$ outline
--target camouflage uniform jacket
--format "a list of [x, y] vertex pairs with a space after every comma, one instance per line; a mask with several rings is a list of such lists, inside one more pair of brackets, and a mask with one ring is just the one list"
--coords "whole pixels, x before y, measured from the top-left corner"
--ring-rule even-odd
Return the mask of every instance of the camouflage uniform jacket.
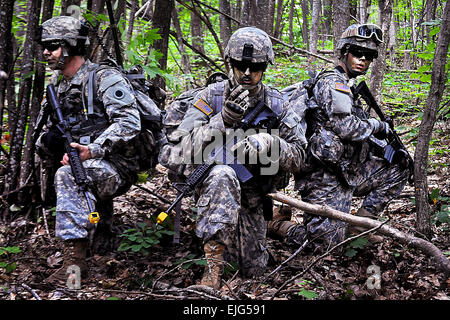
[[[218, 85], [224, 85], [223, 96], [221, 100], [223, 105], [230, 92], [229, 81], [225, 81], [212, 84], [200, 91], [193, 101], [197, 101], [201, 99], [208, 105], [212, 107], [214, 111], [210, 116], [206, 114], [195, 107], [191, 106], [187, 111], [178, 129], [178, 134], [191, 142], [192, 150], [203, 150], [206, 144], [211, 140], [207, 138], [213, 136], [213, 132], [219, 130], [222, 134], [231, 129], [225, 128], [221, 113], [217, 106], [214, 105], [214, 101], [218, 101], [216, 95]], [[280, 150], [279, 165], [282, 170], [288, 172], [297, 172], [302, 169], [304, 158], [304, 149], [306, 146], [306, 141], [305, 134], [300, 125], [300, 120], [297, 114], [288, 108], [287, 103], [281, 100], [281, 109], [279, 130]], [[248, 113], [264, 96], [267, 104], [272, 109], [272, 97], [281, 97], [280, 93], [275, 89], [262, 84], [261, 89], [258, 94], [250, 98], [250, 106], [247, 110]]]
[[[74, 141], [88, 146], [93, 159], [104, 159], [110, 161], [116, 168], [123, 179], [130, 183], [135, 183], [137, 176], [136, 137], [141, 129], [140, 115], [136, 105], [136, 101], [130, 85], [117, 70], [110, 68], [103, 68], [96, 72], [96, 89], [93, 108], [88, 108], [88, 91], [86, 84], [91, 70], [96, 70], [99, 66], [87, 60], [71, 79], [62, 79], [56, 83], [57, 87], [57, 94], [61, 104], [64, 117], [68, 121]], [[41, 141], [42, 136], [57, 124], [57, 120], [50, 116], [45, 127], [38, 140], [37, 144], [39, 156], [44, 160], [54, 156], [44, 145]], [[41, 109], [40, 118], [44, 115], [45, 102]], [[55, 83], [55, 76], [51, 81]]]
[[315, 127], [312, 136], [308, 140], [309, 146], [311, 151], [328, 164], [335, 164], [347, 174], [351, 174], [358, 166], [362, 162], [366, 160], [369, 154], [370, 149], [367, 140], [380, 123], [376, 118], [368, 118], [367, 113], [363, 109], [361, 101], [353, 96], [351, 88], [354, 84], [348, 77], [342, 68], [338, 67], [332, 72], [327, 72], [324, 77], [320, 78], [317, 82], [313, 90], [313, 96], [310, 102], [310, 108], [315, 109], [313, 118]]

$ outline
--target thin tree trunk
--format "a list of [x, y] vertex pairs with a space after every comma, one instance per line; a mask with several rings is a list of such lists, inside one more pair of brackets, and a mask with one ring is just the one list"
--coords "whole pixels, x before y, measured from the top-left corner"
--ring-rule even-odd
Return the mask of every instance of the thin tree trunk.
[[283, 5], [283, 0], [277, 0], [276, 17], [275, 28], [274, 33], [274, 37], [277, 38], [281, 38], [281, 24], [284, 6]]
[[[11, 33], [12, 20], [13, 16], [14, 0], [9, 0], [5, 1], [0, 1], [0, 13], [2, 14], [2, 18], [0, 20], [0, 71], [4, 71], [11, 79], [10, 71], [12, 71], [12, 60]], [[5, 110], [5, 95], [6, 91], [7, 83], [6, 79], [0, 79], [0, 139], [2, 138], [3, 128], [3, 117]], [[12, 107], [8, 105], [9, 108]]]
[[[35, 55], [38, 61], [35, 67], [35, 72], [32, 95], [30, 111], [30, 118], [26, 138], [27, 143], [24, 149], [24, 154], [21, 166], [20, 175], [20, 186], [24, 185], [31, 172], [31, 161], [34, 161], [34, 147], [32, 137], [35, 125], [40, 109], [41, 102], [44, 94], [45, 70], [45, 66], [43, 52], [41, 46], [35, 46]], [[43, 2], [42, 15], [42, 23], [52, 17], [53, 8], [54, 4], [54, 0], [48, 0]], [[21, 193], [21, 202], [26, 201], [29, 194], [24, 195], [24, 193]]]
[[309, 15], [308, 1], [304, 0], [301, 0], [302, 16], [303, 23], [302, 24], [302, 36], [304, 44], [306, 42], [307, 51], [310, 51], [310, 43], [308, 35], [308, 13]]
[[393, 0], [379, 0], [380, 12], [380, 26], [383, 30], [384, 40], [378, 47], [378, 57], [373, 63], [372, 68], [372, 72], [370, 82], [370, 88], [372, 93], [379, 104], [381, 104], [382, 96], [382, 84], [385, 72], [386, 72], [386, 48], [389, 41], [388, 37], [389, 37], [390, 18], [391, 18], [393, 6]]
[[332, 1], [332, 5], [333, 23], [334, 21], [333, 28], [333, 32], [334, 46], [335, 56], [337, 56], [337, 52], [336, 50], [337, 46], [337, 42], [340, 38], [342, 34], [345, 30], [350, 24], [350, 18], [348, 14], [349, 10], [349, 0], [343, 0], [339, 1]]
[[[220, 15], [219, 17], [220, 25], [220, 37], [223, 44], [227, 44], [229, 39], [230, 38], [232, 33], [231, 24], [231, 19], [228, 17], [224, 15]], [[231, 15], [230, 3], [229, 0], [220, 0], [219, 3], [219, 10], [224, 13], [228, 15]]]
[[294, 44], [294, 34], [293, 30], [294, 24], [294, 16], [295, 4], [295, 0], [291, 0], [290, 4], [289, 13], [289, 44], [292, 45]]
[[319, 30], [319, 26], [320, 4], [320, 0], [313, 0], [312, 3], [311, 20], [310, 41], [310, 52], [317, 54], [318, 38], [320, 37], [318, 36]]
[[127, 37], [127, 44], [129, 44], [133, 34], [134, 24], [135, 19], [137, 10], [138, 10], [139, 0], [131, 0], [131, 7], [128, 20]]
[[[172, 22], [174, 27], [176, 31], [176, 35], [178, 46], [179, 52], [181, 56], [181, 62], [183, 70], [183, 73], [186, 75], [191, 74], [191, 70], [190, 61], [185, 49], [185, 47], [183, 41], [183, 34], [181, 28], [177, 10], [176, 5], [173, 9], [172, 18]], [[191, 87], [190, 82], [186, 80], [186, 89], [192, 88]]]
[[414, 173], [415, 195], [416, 201], [417, 229], [422, 233], [430, 237], [432, 233], [430, 219], [430, 207], [428, 201], [427, 164], [428, 160], [429, 142], [431, 138], [434, 125], [436, 120], [436, 116], [443, 93], [447, 77], [445, 70], [446, 60], [450, 38], [450, 3], [446, 1], [443, 16], [433, 62], [431, 85], [419, 131], [418, 140], [416, 147], [414, 158], [415, 164]]
[[[30, 98], [32, 87], [32, 82], [33, 78], [32, 73], [34, 69], [34, 48], [35, 46], [34, 37], [39, 19], [41, 7], [41, 1], [28, 1], [27, 13], [28, 11], [26, 37], [24, 45], [24, 53], [21, 65], [21, 72], [20, 77], [21, 81], [19, 90], [18, 113], [17, 123], [11, 141], [10, 157], [7, 164], [7, 173], [5, 180], [5, 191], [8, 192], [15, 190], [19, 183], [20, 171], [20, 164], [22, 157], [23, 144], [25, 136], [30, 104]], [[8, 219], [5, 215], [3, 219]]]
[[[163, 56], [159, 61], [159, 65], [162, 70], [165, 70], [167, 65], [168, 41], [169, 37], [171, 21], [172, 12], [175, 5], [173, 0], [156, 0], [155, 5], [155, 10], [153, 18], [153, 28], [159, 28], [159, 32], [161, 36], [161, 39], [155, 41], [153, 47], [161, 52]], [[155, 80], [155, 85], [159, 86], [160, 88], [165, 89], [165, 82], [164, 78], [158, 75]]]

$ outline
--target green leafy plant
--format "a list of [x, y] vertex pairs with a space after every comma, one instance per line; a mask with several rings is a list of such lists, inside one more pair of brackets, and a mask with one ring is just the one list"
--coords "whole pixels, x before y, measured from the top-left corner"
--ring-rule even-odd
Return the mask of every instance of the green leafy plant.
[[125, 238], [117, 250], [121, 252], [127, 251], [133, 253], [147, 255], [149, 254], [149, 248], [154, 245], [159, 244], [161, 239], [166, 235], [173, 235], [174, 231], [166, 230], [165, 227], [158, 224], [149, 227], [146, 223], [141, 222], [137, 223], [137, 228], [134, 228], [126, 230], [119, 236]]
[[363, 249], [368, 243], [368, 242], [367, 238], [363, 237], [360, 237], [356, 239], [349, 243], [345, 249], [345, 256], [349, 257], [353, 257], [357, 254], [357, 250], [355, 249]]
[[302, 296], [307, 299], [309, 300], [318, 298], [318, 294], [315, 291], [311, 290], [311, 286], [313, 285], [313, 282], [309, 280], [304, 279], [300, 279], [296, 284], [301, 287], [300, 292], [299, 290], [298, 295]]
[[10, 256], [21, 252], [20, 248], [16, 246], [11, 246], [13, 247], [0, 247], [0, 257], [5, 258], [6, 258], [6, 261], [0, 261], [0, 268], [4, 268], [6, 273], [10, 273], [14, 271], [15, 270], [17, 265], [15, 261], [10, 261]]

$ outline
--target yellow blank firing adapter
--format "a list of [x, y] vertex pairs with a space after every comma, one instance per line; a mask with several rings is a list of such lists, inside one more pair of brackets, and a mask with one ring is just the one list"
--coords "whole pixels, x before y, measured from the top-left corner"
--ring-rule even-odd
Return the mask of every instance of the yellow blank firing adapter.
[[156, 223], [157, 222], [159, 224], [161, 224], [167, 217], [168, 216], [167, 213], [163, 212], [161, 212], [157, 217]]
[[91, 212], [89, 215], [89, 221], [93, 224], [97, 224], [99, 222], [100, 218], [99, 213], [97, 212]]

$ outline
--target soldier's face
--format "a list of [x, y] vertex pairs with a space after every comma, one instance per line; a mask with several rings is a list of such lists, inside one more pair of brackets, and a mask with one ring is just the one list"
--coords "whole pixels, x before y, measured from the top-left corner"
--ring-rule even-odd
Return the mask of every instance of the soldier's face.
[[244, 70], [239, 69], [241, 68], [233, 67], [234, 77], [237, 83], [244, 86], [245, 87], [243, 88], [250, 89], [256, 86], [260, 81], [262, 79], [263, 71], [260, 70], [256, 71], [251, 71], [249, 67]]
[[348, 54], [348, 66], [354, 71], [359, 72], [357, 73], [362, 73], [366, 72], [370, 65], [372, 61], [368, 59], [363, 55], [359, 57], [355, 56], [350, 51]]
[[53, 69], [55, 68], [61, 58], [62, 54], [62, 46], [55, 43], [45, 43], [43, 46], [44, 49], [43, 54], [50, 68]]

